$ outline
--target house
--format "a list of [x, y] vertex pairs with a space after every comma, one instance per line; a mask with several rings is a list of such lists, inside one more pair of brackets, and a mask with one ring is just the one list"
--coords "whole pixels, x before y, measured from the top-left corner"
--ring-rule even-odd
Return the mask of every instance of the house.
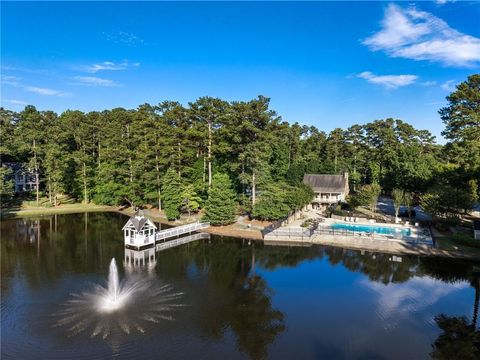
[[480, 220], [476, 220], [472, 223], [474, 224], [474, 239], [479, 240], [480, 240]]
[[470, 213], [471, 215], [476, 217], [480, 217], [480, 203], [475, 203]]
[[345, 172], [341, 175], [311, 174], [305, 174], [303, 180], [304, 184], [310, 185], [315, 193], [315, 197], [312, 201], [312, 208], [317, 209], [323, 209], [331, 204], [345, 201], [349, 193], [348, 172]]
[[157, 228], [155, 224], [149, 219], [145, 217], [142, 211], [137, 211], [127, 222], [123, 228], [125, 245], [133, 246], [138, 248], [143, 246], [150, 245], [155, 243], [155, 235]]
[[13, 180], [14, 188], [14, 193], [21, 193], [33, 191], [37, 191], [37, 184], [35, 172], [29, 169], [25, 164], [19, 163], [3, 163], [2, 167], [3, 166], [9, 168], [11, 172], [7, 177], [8, 180]]

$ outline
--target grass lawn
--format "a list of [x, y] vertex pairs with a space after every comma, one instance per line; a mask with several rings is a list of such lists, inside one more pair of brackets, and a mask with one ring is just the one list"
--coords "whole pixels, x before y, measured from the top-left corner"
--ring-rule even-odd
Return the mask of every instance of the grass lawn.
[[61, 204], [55, 207], [51, 205], [47, 198], [41, 197], [38, 206], [36, 200], [17, 200], [13, 203], [3, 205], [0, 212], [2, 218], [11, 217], [36, 216], [41, 215], [61, 214], [85, 212], [104, 211], [114, 211], [119, 209], [116, 207], [101, 205], [79, 203], [70, 198], [65, 197], [59, 199]]
[[449, 251], [458, 251], [467, 254], [474, 254], [480, 256], [480, 248], [473, 247], [467, 246], [457, 243], [453, 237], [449, 236], [445, 236], [441, 237], [436, 237], [438, 247], [439, 249]]

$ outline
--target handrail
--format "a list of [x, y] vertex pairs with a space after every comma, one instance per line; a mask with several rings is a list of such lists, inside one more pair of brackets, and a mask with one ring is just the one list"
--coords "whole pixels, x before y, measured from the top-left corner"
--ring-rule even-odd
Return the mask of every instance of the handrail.
[[182, 225], [177, 227], [172, 228], [159, 231], [155, 235], [156, 240], [166, 239], [167, 237], [171, 237], [176, 235], [180, 235], [189, 232], [197, 231], [197, 230], [209, 227], [211, 223], [207, 222], [197, 222], [195, 223]]

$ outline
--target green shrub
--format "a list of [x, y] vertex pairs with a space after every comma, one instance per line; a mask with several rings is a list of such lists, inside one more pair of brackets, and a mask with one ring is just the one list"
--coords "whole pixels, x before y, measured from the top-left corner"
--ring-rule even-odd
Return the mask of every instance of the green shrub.
[[311, 225], [313, 224], [314, 220], [312, 219], [308, 219], [304, 221], [301, 225], [302, 228], [307, 228]]
[[471, 247], [480, 248], [480, 241], [475, 239], [471, 236], [470, 235], [457, 233], [451, 236], [451, 240], [460, 245], [468, 246]]

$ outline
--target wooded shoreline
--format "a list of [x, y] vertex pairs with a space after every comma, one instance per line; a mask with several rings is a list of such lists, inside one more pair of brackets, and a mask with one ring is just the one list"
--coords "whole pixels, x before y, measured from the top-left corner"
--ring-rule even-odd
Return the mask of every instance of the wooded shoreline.
[[[403, 255], [431, 256], [436, 257], [465, 259], [477, 261], [480, 260], [480, 254], [449, 251], [440, 249], [402, 246], [404, 247], [392, 246], [383, 242], [377, 242], [371, 246], [367, 246], [350, 242], [340, 241], [333, 242], [329, 241], [323, 241], [317, 237], [314, 241], [284, 241], [280, 244], [287, 246], [311, 246], [318, 245], [338, 247], [349, 249]], [[130, 217], [135, 211], [131, 208], [127, 208], [111, 206], [91, 205], [77, 204], [75, 205], [41, 209], [15, 210], [11, 211], [7, 217], [2, 216], [2, 220], [13, 218], [18, 218], [40, 216], [45, 216], [59, 214], [69, 214], [89, 212], [116, 212]], [[242, 230], [229, 225], [227, 226], [212, 226], [202, 231], [210, 234], [220, 236], [251, 240], [264, 240], [261, 231], [254, 229], [248, 229]], [[178, 226], [187, 223], [186, 221], [169, 221], [164, 217], [153, 214], [148, 215], [153, 221], [170, 226]], [[273, 245], [279, 243], [274, 241], [265, 241], [265, 245]]]

